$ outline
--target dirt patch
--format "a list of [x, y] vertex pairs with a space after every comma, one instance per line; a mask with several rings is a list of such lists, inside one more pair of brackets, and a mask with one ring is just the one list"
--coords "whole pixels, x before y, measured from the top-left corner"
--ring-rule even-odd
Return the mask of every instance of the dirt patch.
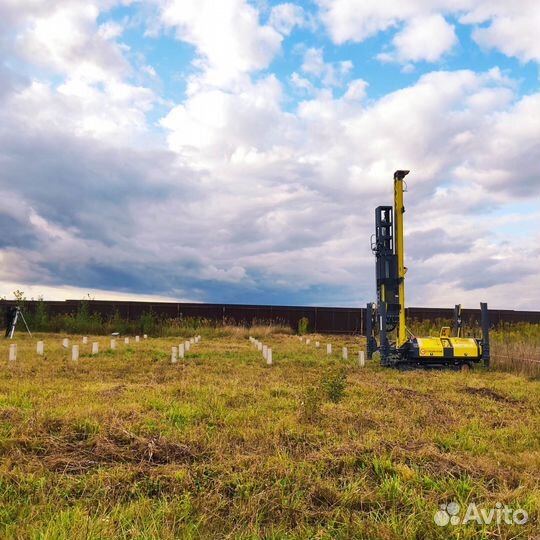
[[426, 441], [427, 442], [412, 442], [408, 444], [393, 446], [389, 453], [392, 459], [403, 462], [413, 467], [419, 467], [433, 476], [457, 477], [467, 475], [474, 479], [483, 481], [490, 484], [502, 482], [509, 486], [519, 486], [520, 477], [519, 472], [509, 467], [502, 466], [485, 459], [481, 456], [475, 457], [459, 453], [446, 454], [440, 451], [434, 443]]
[[470, 387], [466, 387], [460, 391], [469, 395], [487, 398], [495, 401], [507, 403], [519, 403], [519, 401], [513, 398], [506, 396], [495, 391], [491, 389], [483, 387], [481, 388]]
[[100, 434], [90, 440], [78, 441], [62, 436], [55, 437], [40, 435], [39, 442], [26, 439], [12, 440], [9, 449], [3, 452], [17, 458], [18, 463], [25, 462], [29, 464], [38, 458], [41, 464], [49, 470], [66, 474], [81, 474], [102, 466], [112, 466], [120, 464], [144, 465], [152, 467], [169, 464], [186, 464], [206, 459], [206, 452], [202, 449], [195, 446], [171, 441], [161, 436], [144, 437], [125, 431], [121, 433], [114, 433]]
[[408, 399], [425, 398], [426, 394], [411, 388], [405, 387], [386, 386], [384, 394], [388, 395], [388, 394]]
[[125, 391], [127, 387], [126, 385], [122, 384], [121, 384], [105, 390], [104, 389], [101, 393], [100, 391], [100, 396], [106, 398], [113, 398], [121, 396]]
[[15, 407], [6, 407], [0, 410], [0, 421], [5, 422], [12, 423], [20, 421], [23, 417], [23, 413], [19, 409]]
[[278, 435], [278, 441], [277, 439], [276, 449], [284, 450], [292, 456], [304, 456], [311, 452], [320, 450], [322, 443], [319, 439], [311, 437], [306, 433], [290, 431], [280, 431]]
[[257, 401], [255, 395], [246, 392], [244, 393], [240, 393], [230, 396], [226, 397], [225, 402], [225, 407], [236, 408], [240, 408], [248, 406], [256, 402]]
[[340, 495], [333, 486], [322, 484], [316, 484], [311, 490], [309, 495], [310, 501], [313, 506], [317, 508], [328, 508], [336, 506], [340, 503]]

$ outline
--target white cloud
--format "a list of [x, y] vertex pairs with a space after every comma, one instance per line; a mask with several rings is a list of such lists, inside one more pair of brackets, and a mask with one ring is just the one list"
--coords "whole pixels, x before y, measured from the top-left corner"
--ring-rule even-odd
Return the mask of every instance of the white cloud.
[[146, 65], [141, 68], [141, 71], [144, 73], [153, 78], [158, 76], [153, 66], [149, 65]]
[[33, 12], [28, 13], [17, 40], [18, 50], [30, 62], [42, 65], [58, 73], [90, 82], [102, 81], [110, 77], [120, 77], [129, 73], [131, 67], [124, 58], [118, 45], [114, 40], [121, 32], [121, 27], [116, 23], [105, 23], [98, 27], [97, 22], [99, 8], [96, 3], [86, 2], [81, 4], [64, 2], [54, 5], [48, 10], [44, 12], [38, 9]]
[[[66, 286], [62, 286], [58, 287], [31, 282], [27, 283], [19, 281], [11, 281], [8, 276], [5, 281], [0, 281], [0, 298], [4, 297], [8, 299], [12, 299], [14, 290], [22, 290], [26, 298], [36, 300], [41, 297], [47, 300], [58, 301], [62, 301], [68, 299], [73, 300], [88, 299], [88, 297], [98, 300], [125, 301], [166, 302], [197, 302], [189, 297], [166, 295], [161, 296], [148, 294], [127, 293], [116, 290], [112, 290]], [[0, 253], [0, 261], [3, 260]]]
[[321, 19], [326, 26], [334, 42], [341, 45], [347, 41], [360, 42], [378, 33], [398, 24], [398, 22], [417, 13], [415, 2], [367, 2], [360, 0], [318, 0]]
[[[171, 131], [168, 139], [170, 147], [187, 158], [198, 167], [207, 165], [226, 156], [231, 156], [238, 147], [254, 146], [260, 150], [271, 150], [273, 146], [286, 141], [287, 121], [281, 118], [280, 107], [282, 88], [278, 80], [272, 75], [254, 83], [246, 83], [240, 92], [235, 93], [217, 89], [202, 90], [189, 97], [184, 103], [173, 108], [161, 121], [161, 125]], [[277, 119], [281, 122], [280, 126], [273, 124]], [[284, 131], [275, 131], [280, 127]]]
[[122, 35], [124, 30], [123, 25], [113, 21], [107, 21], [99, 26], [98, 31], [98, 35], [105, 40], [109, 40], [117, 38]]
[[[508, 2], [504, 0], [433, 0], [429, 2], [422, 0], [411, 0], [404, 2], [367, 2], [363, 0], [318, 0], [320, 11], [320, 17], [335, 43], [340, 44], [350, 41], [360, 42], [383, 31], [398, 27], [403, 23], [414, 24], [413, 21], [436, 16], [451, 16], [458, 17], [461, 24], [474, 25], [473, 38], [482, 46], [495, 48], [509, 56], [514, 56], [525, 61], [531, 60], [540, 61], [540, 46], [536, 38], [537, 30], [540, 24], [540, 10], [537, 0], [523, 0], [519, 2]], [[405, 47], [414, 57], [419, 54], [415, 46], [405, 43]], [[442, 45], [436, 43], [441, 36], [433, 34], [436, 49]], [[445, 33], [448, 41], [450, 34], [447, 27]], [[487, 26], [477, 27], [480, 23]], [[417, 29], [417, 35], [422, 31]]]
[[509, 2], [502, 0], [484, 0], [475, 2], [471, 0], [468, 4], [468, 9], [459, 14], [459, 23], [474, 25], [473, 38], [480, 46], [487, 48], [494, 48], [509, 56], [514, 56], [523, 61], [531, 61], [540, 62], [540, 44], [536, 38], [540, 24], [540, 6], [536, 0], [520, 0], [520, 2]]
[[435, 62], [454, 47], [457, 42], [454, 26], [447, 23], [442, 15], [436, 14], [434, 15], [420, 16], [409, 20], [403, 29], [394, 36], [392, 43], [395, 50], [391, 53], [382, 53], [377, 56], [382, 61], [397, 61], [401, 63], [424, 61]]
[[52, 2], [36, 1], [27, 3], [22, 7], [10, 2], [2, 5], [4, 20], [11, 23], [4, 42], [6, 49], [5, 53], [15, 65], [22, 66], [22, 72], [35, 73], [34, 77], [22, 79], [18, 88], [13, 87], [4, 98], [12, 117], [23, 123], [30, 123], [39, 129], [69, 131], [74, 135], [89, 135], [100, 139], [109, 137], [118, 141], [133, 142], [142, 137], [147, 145], [149, 139], [146, 115], [160, 100], [153, 91], [131, 81], [135, 70], [125, 56], [126, 47], [117, 41], [123, 31], [123, 24], [109, 20], [98, 23], [107, 10], [116, 5], [116, 0], [109, 0], [80, 3], [64, 0]]
[[364, 99], [366, 95], [366, 90], [368, 83], [361, 79], [356, 79], [350, 82], [344, 95], [345, 100], [354, 100], [358, 101]]
[[337, 86], [341, 85], [344, 77], [352, 70], [353, 66], [352, 62], [348, 60], [330, 63], [325, 63], [322, 49], [318, 48], [309, 48], [305, 51], [301, 68], [304, 73], [320, 80], [325, 87]]
[[306, 92], [310, 93], [314, 92], [315, 89], [313, 85], [309, 80], [305, 78], [300, 76], [297, 72], [293, 72], [290, 78], [291, 83], [295, 88], [306, 91]]
[[[415, 71], [415, 67], [414, 64], [410, 63], [405, 63], [407, 64], [403, 65], [400, 71], [403, 73], [408, 74], [412, 73]], [[380, 53], [382, 54], [378, 56], [380, 56], [384, 53]], [[384, 62], [384, 59], [380, 59], [383, 60]], [[391, 56], [390, 59], [391, 61]]]
[[266, 68], [280, 48], [283, 37], [273, 26], [259, 24], [259, 12], [245, 0], [221, 0], [217, 3], [213, 0], [165, 0], [162, 7], [161, 20], [165, 26], [175, 28], [177, 38], [194, 46], [200, 55], [199, 60], [196, 65], [205, 71], [205, 82], [219, 86], [227, 85], [246, 73]]
[[75, 79], [68, 79], [55, 89], [49, 84], [34, 82], [17, 93], [6, 97], [4, 106], [9, 107], [9, 120], [6, 120], [6, 110], [0, 112], [0, 116], [8, 124], [19, 122], [23, 125], [33, 125], [36, 129], [69, 132], [75, 135], [86, 135], [98, 138], [134, 143], [140, 137], [145, 138], [148, 133], [145, 113], [151, 109], [156, 98], [152, 91], [143, 87], [138, 87], [112, 80], [100, 87]]
[[296, 4], [290, 3], [284, 3], [274, 6], [271, 10], [269, 20], [269, 25], [276, 29], [280, 33], [285, 36], [289, 35], [295, 27], [303, 27], [306, 23], [306, 16], [302, 7]]
[[494, 18], [488, 27], [475, 28], [473, 32], [473, 39], [481, 46], [487, 48], [493, 48], [497, 49], [506, 55], [516, 57], [523, 61], [531, 61], [540, 62], [540, 43], [537, 37], [538, 31], [540, 27], [540, 7], [536, 2], [536, 9], [527, 14], [521, 14], [514, 16], [501, 16]]

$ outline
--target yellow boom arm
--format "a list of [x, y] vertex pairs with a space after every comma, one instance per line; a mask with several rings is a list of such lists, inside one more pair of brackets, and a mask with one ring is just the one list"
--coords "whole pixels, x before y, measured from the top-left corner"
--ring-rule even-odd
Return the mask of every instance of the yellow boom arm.
[[405, 289], [404, 280], [406, 269], [404, 265], [403, 216], [405, 212], [403, 194], [403, 179], [410, 171], [399, 170], [395, 172], [394, 179], [394, 233], [395, 251], [397, 258], [399, 286], [399, 302], [401, 307], [399, 315], [399, 321], [397, 339], [397, 347], [401, 346], [407, 341], [405, 311]]

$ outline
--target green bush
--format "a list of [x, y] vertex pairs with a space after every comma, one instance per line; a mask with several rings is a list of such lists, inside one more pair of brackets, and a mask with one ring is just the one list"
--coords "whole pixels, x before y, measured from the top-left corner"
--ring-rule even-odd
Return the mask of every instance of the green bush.
[[328, 399], [332, 402], [336, 403], [342, 400], [344, 397], [347, 379], [347, 372], [343, 369], [341, 369], [336, 372], [331, 372], [324, 376], [321, 385]]
[[158, 324], [158, 320], [155, 314], [151, 311], [145, 312], [141, 315], [140, 322], [141, 329], [143, 334], [155, 335]]
[[38, 300], [37, 306], [32, 318], [33, 326], [36, 330], [46, 330], [49, 322], [49, 316], [47, 307], [41, 296]]
[[302, 317], [298, 322], [298, 334], [301, 335], [307, 334], [309, 325], [309, 319], [306, 317]]

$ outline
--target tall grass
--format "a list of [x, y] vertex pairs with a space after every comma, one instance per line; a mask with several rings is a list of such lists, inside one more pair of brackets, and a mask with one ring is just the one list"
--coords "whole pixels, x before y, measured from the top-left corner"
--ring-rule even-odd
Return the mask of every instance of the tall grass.
[[522, 323], [506, 324], [501, 325], [491, 333], [491, 347], [492, 367], [497, 370], [515, 373], [535, 378], [540, 378], [540, 325], [536, 324]]
[[205, 336], [227, 336], [246, 337], [250, 335], [262, 337], [277, 333], [288, 334], [292, 333], [292, 328], [272, 321], [256, 320], [251, 324], [246, 323], [238, 325], [228, 320], [214, 321], [203, 318], [171, 318], [161, 317], [150, 311], [144, 312], [139, 319], [131, 320], [123, 318], [117, 310], [110, 317], [104, 317], [92, 310], [91, 301], [82, 301], [77, 313], [65, 314], [50, 314], [45, 303], [38, 300], [35, 311], [26, 310], [23, 299], [20, 304], [27, 322], [32, 332], [48, 332], [74, 334], [106, 335], [115, 332], [122, 334], [147, 334], [154, 337], [190, 336], [196, 333]]

